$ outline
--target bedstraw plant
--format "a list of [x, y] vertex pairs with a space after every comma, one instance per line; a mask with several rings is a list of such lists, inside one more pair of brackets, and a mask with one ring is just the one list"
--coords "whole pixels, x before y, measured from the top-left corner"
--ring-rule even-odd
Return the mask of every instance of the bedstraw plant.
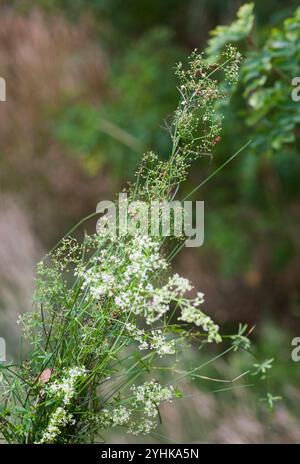
[[[187, 371], [180, 367], [180, 354], [187, 344], [222, 343], [218, 325], [203, 311], [204, 296], [201, 292], [193, 293], [192, 285], [186, 278], [170, 272], [170, 260], [183, 245], [181, 240], [171, 251], [165, 237], [152, 237], [148, 234], [140, 234], [138, 226], [134, 235], [104, 233], [101, 226], [102, 233], [84, 236], [82, 240], [74, 239], [74, 230], [61, 240], [37, 267], [36, 291], [34, 297], [34, 310], [18, 318], [22, 328], [22, 337], [29, 347], [29, 351], [23, 351], [21, 361], [1, 363], [1, 393], [0, 429], [7, 443], [90, 443], [103, 440], [112, 428], [121, 427], [131, 434], [148, 434], [154, 432], [161, 421], [159, 407], [162, 402], [170, 402], [182, 395], [179, 387], [180, 381], [190, 375], [197, 376], [198, 365]], [[222, 118], [215, 110], [215, 104], [227, 96], [217, 83], [222, 72], [230, 85], [237, 80], [240, 55], [232, 46], [215, 62], [208, 61], [203, 54], [196, 51], [190, 57], [187, 70], [180, 62], [176, 68], [179, 84], [179, 104], [169, 125], [171, 147], [169, 159], [162, 161], [154, 152], [146, 153], [137, 172], [135, 184], [128, 188], [127, 193], [131, 200], [170, 202], [178, 190], [179, 184], [185, 180], [192, 161], [199, 156], [211, 155], [214, 145], [220, 141]], [[233, 337], [233, 350], [245, 338]], [[106, 219], [104, 214], [99, 220], [103, 227]], [[160, 375], [165, 372], [170, 373], [167, 379]], [[129, 211], [129, 221], [134, 219]]]

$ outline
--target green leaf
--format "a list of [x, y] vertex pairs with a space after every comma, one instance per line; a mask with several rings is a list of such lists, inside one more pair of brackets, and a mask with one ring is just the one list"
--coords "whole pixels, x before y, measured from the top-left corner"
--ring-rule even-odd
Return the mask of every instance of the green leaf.
[[253, 11], [254, 7], [254, 3], [248, 3], [242, 6], [241, 6], [237, 13], [237, 19], [228, 26], [218, 26], [210, 32], [211, 37], [208, 42], [208, 46], [206, 52], [210, 57], [217, 58], [224, 47], [229, 43], [234, 42], [238, 42], [242, 40], [248, 36], [251, 31], [253, 27], [254, 21], [254, 16]]

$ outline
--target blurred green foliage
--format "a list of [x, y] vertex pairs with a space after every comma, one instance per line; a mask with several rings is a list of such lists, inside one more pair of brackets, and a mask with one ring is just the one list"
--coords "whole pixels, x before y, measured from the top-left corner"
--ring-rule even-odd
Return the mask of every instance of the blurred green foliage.
[[211, 37], [208, 42], [208, 46], [206, 51], [208, 55], [214, 57], [219, 55], [220, 51], [229, 43], [233, 43], [238, 42], [244, 39], [248, 36], [252, 29], [254, 22], [254, 13], [253, 15], [254, 3], [249, 3], [244, 5], [238, 10], [237, 15], [237, 19], [230, 24], [226, 26], [220, 25], [210, 32]]
[[[253, 138], [253, 147], [272, 154], [276, 151], [282, 149], [284, 145], [296, 142], [296, 127], [300, 121], [300, 107], [291, 99], [291, 81], [294, 76], [298, 76], [300, 72], [300, 8], [298, 8], [293, 16], [285, 20], [282, 27], [272, 29], [265, 43], [256, 45], [251, 35], [253, 19], [249, 19], [249, 11], [245, 7], [253, 7], [253, 4], [245, 5], [239, 11], [240, 17], [240, 23], [234, 22], [235, 35], [229, 34], [230, 28], [218, 28], [211, 33], [214, 37], [210, 40], [207, 53], [213, 55], [221, 50], [228, 43], [246, 39], [250, 49], [245, 53], [245, 60], [241, 70], [241, 83], [243, 94], [243, 98], [247, 106], [244, 113], [246, 124], [256, 131]], [[248, 23], [249, 27], [245, 29], [244, 22]]]
[[[232, 97], [227, 107], [222, 109], [225, 114], [226, 128], [222, 144], [215, 159], [218, 164], [240, 148], [246, 139], [252, 141], [250, 148], [241, 154], [239, 159], [217, 181], [218, 201], [218, 213], [211, 217], [211, 246], [217, 249], [221, 256], [221, 268], [230, 271], [235, 274], [250, 267], [253, 253], [259, 243], [263, 242], [270, 255], [270, 272], [282, 272], [285, 266], [295, 258], [298, 245], [298, 240], [291, 225], [293, 220], [299, 222], [294, 206], [299, 199], [300, 190], [299, 179], [300, 160], [299, 153], [299, 137], [300, 105], [291, 98], [292, 88], [292, 78], [300, 74], [300, 8], [276, 28], [271, 29], [266, 39], [261, 41], [259, 31], [253, 32], [252, 4], [246, 4], [239, 10], [238, 19], [229, 26], [219, 27], [212, 31], [207, 50], [212, 59], [221, 51], [226, 44], [233, 41], [240, 45], [244, 58], [241, 69], [241, 76], [238, 88], [233, 90]], [[233, 252], [228, 255], [225, 243], [234, 243]], [[215, 233], [215, 221], [219, 221], [219, 235]], [[222, 182], [227, 190], [225, 197]], [[252, 245], [248, 243], [251, 235]], [[222, 215], [218, 214], [222, 206]], [[245, 234], [245, 224], [248, 230]]]
[[[98, 107], [85, 105], [67, 106], [61, 109], [60, 115], [56, 120], [55, 134], [59, 140], [66, 144], [86, 161], [88, 168], [98, 169], [109, 152], [111, 164], [119, 176], [125, 179], [132, 175], [143, 152], [147, 149], [151, 148], [160, 153], [167, 154], [170, 142], [167, 132], [164, 127], [158, 127], [159, 123], [163, 124], [173, 110], [177, 95], [174, 73], [174, 64], [183, 53], [182, 49], [173, 46], [171, 31], [164, 28], [152, 30], [140, 39], [133, 48], [129, 48], [117, 62], [113, 63], [109, 79], [109, 87], [107, 97]], [[112, 130], [107, 129], [108, 121]], [[159, 53], [153, 52], [159, 49]]]

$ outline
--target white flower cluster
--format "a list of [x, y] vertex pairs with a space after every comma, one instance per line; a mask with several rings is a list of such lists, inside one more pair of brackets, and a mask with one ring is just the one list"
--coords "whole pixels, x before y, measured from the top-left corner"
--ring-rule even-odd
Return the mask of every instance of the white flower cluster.
[[[89, 295], [94, 299], [98, 299], [105, 296], [114, 296], [115, 303], [117, 307], [123, 310], [128, 310], [134, 303], [133, 310], [137, 311], [137, 307], [143, 306], [145, 302], [141, 292], [146, 286], [150, 276], [155, 272], [166, 269], [167, 265], [166, 261], [161, 258], [159, 251], [159, 242], [154, 240], [147, 236], [135, 235], [130, 242], [123, 247], [119, 243], [119, 246], [123, 253], [119, 256], [115, 255], [111, 256], [108, 249], [102, 250], [98, 256], [93, 258], [90, 262], [90, 267], [79, 266], [75, 271], [75, 276], [82, 278], [82, 289], [87, 290]], [[117, 280], [116, 275], [121, 275], [121, 279]]]
[[48, 386], [48, 392], [52, 395], [62, 399], [63, 404], [66, 405], [70, 404], [71, 401], [75, 394], [75, 387], [77, 380], [81, 378], [86, 376], [87, 372], [85, 367], [75, 367], [73, 368], [69, 368], [66, 372], [64, 376], [61, 381], [55, 381]]
[[173, 291], [175, 291], [176, 295], [181, 296], [182, 296], [193, 288], [189, 280], [180, 276], [176, 273], [169, 279], [168, 286], [171, 290], [173, 287]]
[[[160, 287], [155, 287], [149, 280], [167, 268], [167, 262], [160, 254], [160, 242], [147, 236], [134, 235], [126, 245], [119, 243], [119, 249], [122, 253], [111, 256], [106, 248], [100, 254], [92, 259], [88, 269], [78, 268], [75, 274], [83, 279], [82, 287], [86, 294], [87, 298], [91, 297], [96, 300], [106, 296], [113, 300], [113, 306], [118, 313], [129, 314], [143, 317], [147, 325], [152, 325], [163, 317], [170, 309], [171, 303], [175, 302], [182, 311], [180, 319], [201, 326], [208, 334], [208, 341], [221, 341], [218, 332], [218, 326], [213, 323], [211, 319], [197, 309], [204, 301], [204, 293], [198, 292], [196, 298], [190, 300], [183, 296], [194, 288], [188, 280], [176, 274], [170, 277], [167, 283]], [[151, 349], [156, 351], [159, 356], [175, 354], [175, 342], [167, 340], [162, 331], [153, 331], [148, 333], [131, 323], [127, 324], [127, 330], [133, 339], [139, 342], [139, 346], [141, 350]]]
[[83, 279], [82, 288], [83, 290], [88, 289], [88, 292], [92, 298], [97, 300], [103, 296], [112, 294], [111, 292], [114, 287], [115, 283], [115, 279], [113, 274], [108, 272], [99, 265], [99, 257], [92, 259], [92, 267], [87, 269], [80, 267], [75, 271], [75, 276], [81, 277]]
[[134, 236], [131, 245], [131, 249], [128, 254], [126, 266], [122, 275], [122, 280], [116, 288], [115, 304], [119, 309], [132, 312], [137, 315], [144, 313], [146, 316], [146, 309], [148, 304], [149, 296], [154, 291], [153, 287], [149, 282], [149, 278], [155, 274], [167, 268], [167, 262], [160, 256], [159, 249], [159, 242], [153, 240], [147, 236]]
[[151, 332], [145, 332], [145, 330], [137, 328], [134, 324], [130, 323], [126, 323], [126, 329], [129, 334], [134, 340], [139, 342], [139, 350], [145, 350], [149, 349], [151, 350], [155, 350], [160, 357], [167, 355], [172, 355], [176, 353], [175, 346], [175, 340], [167, 340], [163, 334], [163, 331], [159, 329], [155, 330], [151, 330]]
[[66, 408], [74, 397], [76, 392], [75, 390], [76, 382], [87, 375], [87, 371], [85, 367], [74, 367], [66, 370], [64, 376], [61, 381], [55, 381], [46, 387], [47, 392], [62, 401], [63, 405], [56, 408], [50, 417], [48, 425], [42, 436], [41, 440], [37, 443], [41, 444], [44, 443], [53, 443], [56, 437], [61, 433], [61, 429], [67, 425], [75, 423], [72, 414], [67, 411]]
[[171, 401], [175, 394], [174, 388], [171, 386], [163, 386], [153, 380], [138, 386], [133, 385], [131, 389], [133, 396], [130, 407], [121, 406], [115, 407], [111, 410], [106, 408], [102, 410], [100, 415], [97, 417], [96, 422], [99, 427], [105, 429], [111, 427], [126, 425], [128, 433], [139, 434], [147, 434], [157, 427], [159, 414], [158, 411], [158, 406], [165, 401]]
[[170, 278], [167, 284], [162, 287], [158, 288], [154, 288], [148, 285], [147, 289], [148, 291], [148, 301], [144, 314], [146, 318], [146, 323], [151, 324], [160, 319], [163, 315], [169, 311], [171, 302], [176, 300], [186, 292], [192, 289], [190, 282], [186, 279], [176, 274]]
[[127, 408], [123, 406], [118, 406], [112, 410], [106, 409], [102, 409], [101, 413], [97, 419], [97, 422], [99, 426], [105, 429], [106, 428], [120, 426], [124, 425], [128, 423], [131, 417], [132, 412]]
[[167, 340], [164, 336], [162, 331], [160, 330], [154, 330], [152, 331], [151, 332], [151, 338], [149, 344], [149, 348], [155, 350], [160, 357], [164, 356], [165, 355], [171, 355], [175, 354], [175, 341], [173, 340]]
[[197, 292], [196, 298], [195, 298], [193, 302], [193, 306], [197, 307], [204, 303], [205, 299], [204, 301], [204, 293], [201, 292]]
[[142, 409], [143, 413], [143, 418], [140, 420], [132, 421], [129, 427], [128, 432], [136, 435], [141, 434], [148, 434], [158, 426], [158, 415], [159, 417], [158, 406], [163, 402], [171, 402], [175, 394], [174, 386], [163, 386], [153, 380], [138, 386], [133, 385], [131, 389], [135, 398], [133, 402], [134, 407], [137, 408]]
[[157, 411], [156, 406], [158, 406], [161, 402], [166, 401], [171, 401], [174, 395], [174, 386], [163, 386], [154, 380], [150, 381], [138, 386], [134, 385], [131, 388], [135, 398], [135, 402], [145, 403], [145, 411], [148, 416], [157, 416]]
[[53, 443], [58, 435], [61, 434], [61, 429], [69, 424], [73, 424], [74, 422], [72, 414], [68, 413], [63, 407], [58, 407], [52, 414], [49, 419], [49, 423], [41, 438], [36, 444], [40, 444]]
[[182, 306], [181, 315], [178, 319], [189, 323], [193, 323], [197, 326], [202, 327], [205, 332], [207, 332], [207, 342], [214, 342], [218, 343], [222, 341], [221, 337], [219, 334], [219, 327], [212, 320], [212, 319], [197, 308], [187, 303], [183, 308]]

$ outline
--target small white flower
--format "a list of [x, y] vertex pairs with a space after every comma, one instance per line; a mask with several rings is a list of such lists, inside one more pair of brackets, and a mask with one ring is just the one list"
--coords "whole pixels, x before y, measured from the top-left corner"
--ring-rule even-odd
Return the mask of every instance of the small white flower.
[[55, 381], [48, 386], [48, 390], [51, 395], [60, 397], [65, 405], [69, 405], [75, 394], [75, 385], [77, 380], [82, 377], [85, 377], [87, 373], [85, 367], [75, 367], [73, 368], [69, 368], [66, 372], [64, 376], [61, 381]]
[[73, 415], [69, 413], [63, 408], [59, 407], [51, 414], [47, 428], [43, 433], [40, 441], [36, 442], [38, 444], [50, 443], [54, 443], [57, 436], [61, 433], [61, 429], [70, 423], [74, 423]]

